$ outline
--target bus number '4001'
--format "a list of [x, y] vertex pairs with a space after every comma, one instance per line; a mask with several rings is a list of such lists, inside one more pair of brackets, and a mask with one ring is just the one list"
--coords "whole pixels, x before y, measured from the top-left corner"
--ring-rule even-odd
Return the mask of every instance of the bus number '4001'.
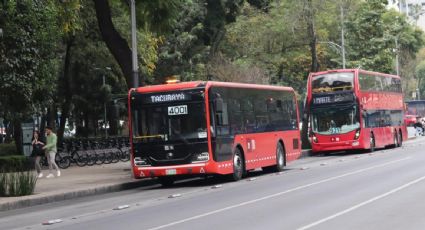
[[174, 106], [168, 107], [168, 115], [181, 115], [188, 114], [187, 107], [187, 105], [181, 105], [177, 106]]

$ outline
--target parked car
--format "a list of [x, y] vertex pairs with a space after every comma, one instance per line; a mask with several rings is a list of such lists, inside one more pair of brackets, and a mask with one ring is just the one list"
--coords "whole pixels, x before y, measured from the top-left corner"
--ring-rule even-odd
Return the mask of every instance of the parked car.
[[418, 116], [414, 115], [405, 114], [404, 119], [404, 123], [405, 121], [406, 126], [413, 126], [416, 122], [417, 124], [417, 117]]

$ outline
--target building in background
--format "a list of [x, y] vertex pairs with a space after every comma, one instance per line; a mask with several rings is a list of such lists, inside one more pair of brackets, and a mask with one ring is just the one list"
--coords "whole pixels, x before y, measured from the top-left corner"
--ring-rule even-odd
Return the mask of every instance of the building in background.
[[407, 15], [409, 19], [409, 20], [412, 24], [416, 25], [425, 31], [425, 0], [388, 0], [388, 8], [391, 8], [396, 10]]

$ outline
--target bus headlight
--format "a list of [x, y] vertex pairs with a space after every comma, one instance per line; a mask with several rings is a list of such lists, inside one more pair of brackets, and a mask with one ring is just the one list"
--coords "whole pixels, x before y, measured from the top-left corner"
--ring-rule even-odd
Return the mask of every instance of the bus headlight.
[[150, 166], [150, 165], [147, 160], [147, 159], [139, 157], [135, 157], [134, 160], [134, 164], [138, 166]]
[[318, 143], [318, 141], [317, 137], [313, 134], [312, 136], [313, 140], [314, 143]]
[[209, 153], [207, 152], [204, 152], [194, 155], [192, 163], [193, 162], [201, 162], [208, 161], [209, 159]]
[[359, 138], [360, 134], [360, 129], [358, 129], [355, 134], [354, 139], [357, 140]]

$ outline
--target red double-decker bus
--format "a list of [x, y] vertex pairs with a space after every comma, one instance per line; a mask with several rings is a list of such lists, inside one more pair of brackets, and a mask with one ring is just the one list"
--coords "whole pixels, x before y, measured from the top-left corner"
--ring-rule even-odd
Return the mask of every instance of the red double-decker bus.
[[376, 148], [382, 148], [388, 146], [401, 146], [403, 141], [407, 139], [407, 131], [403, 120], [404, 110], [403, 96], [401, 86], [401, 81], [399, 76], [392, 75], [356, 69], [342, 69], [313, 73], [309, 74], [308, 83], [307, 107], [310, 113], [309, 119], [310, 123], [309, 133], [313, 152], [365, 149], [372, 151]]
[[273, 171], [282, 171], [287, 162], [299, 158], [301, 151], [300, 134], [298, 126], [298, 114], [296, 97], [293, 88], [273, 86], [249, 84], [202, 81], [140, 87], [129, 91], [129, 113], [131, 124], [132, 165], [135, 178], [149, 177], [157, 177], [162, 185], [170, 185], [182, 175], [229, 174], [234, 181], [242, 178], [246, 172], [261, 167], [266, 170]]

